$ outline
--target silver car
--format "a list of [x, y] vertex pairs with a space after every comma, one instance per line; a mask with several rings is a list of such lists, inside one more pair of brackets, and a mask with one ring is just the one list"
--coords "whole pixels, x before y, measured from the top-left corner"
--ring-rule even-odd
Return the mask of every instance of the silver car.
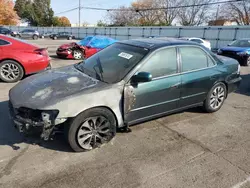
[[17, 34], [17, 38], [18, 37], [25, 39], [30, 39], [37, 40], [40, 36], [39, 32], [35, 30], [31, 29], [25, 29], [23, 30]]

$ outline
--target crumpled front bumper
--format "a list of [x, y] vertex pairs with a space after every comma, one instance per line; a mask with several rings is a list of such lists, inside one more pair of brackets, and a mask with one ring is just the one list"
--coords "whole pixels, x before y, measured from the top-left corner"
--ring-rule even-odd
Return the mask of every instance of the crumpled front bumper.
[[56, 125], [60, 124], [66, 121], [66, 119], [55, 120], [51, 121], [36, 120], [32, 120], [32, 116], [31, 118], [25, 118], [19, 115], [17, 111], [13, 106], [11, 102], [9, 100], [9, 110], [11, 118], [13, 121], [14, 125], [18, 130], [21, 133], [33, 133], [31, 132], [35, 130], [35, 131], [40, 133], [40, 137], [45, 140], [49, 140]]

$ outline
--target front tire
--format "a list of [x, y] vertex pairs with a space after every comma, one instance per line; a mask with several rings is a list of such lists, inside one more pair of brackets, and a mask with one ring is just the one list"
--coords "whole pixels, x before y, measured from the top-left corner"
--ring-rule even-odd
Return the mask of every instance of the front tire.
[[208, 94], [203, 106], [205, 111], [209, 113], [212, 113], [218, 111], [222, 106], [223, 105], [227, 95], [227, 89], [225, 85], [225, 84], [220, 82], [220, 83], [215, 84], [212, 88]]
[[1, 80], [8, 83], [13, 83], [19, 81], [24, 75], [24, 71], [21, 65], [15, 61], [11, 60], [6, 60], [0, 63], [0, 80]]
[[70, 146], [75, 152], [79, 152], [88, 151], [96, 148], [112, 140], [113, 139], [116, 133], [116, 120], [112, 112], [105, 108], [94, 108], [86, 111], [80, 114], [75, 118], [74, 118], [70, 124], [66, 129], [66, 137]]
[[53, 40], [57, 40], [57, 37], [55, 36], [54, 35]]
[[72, 40], [72, 37], [68, 37], [68, 40]]

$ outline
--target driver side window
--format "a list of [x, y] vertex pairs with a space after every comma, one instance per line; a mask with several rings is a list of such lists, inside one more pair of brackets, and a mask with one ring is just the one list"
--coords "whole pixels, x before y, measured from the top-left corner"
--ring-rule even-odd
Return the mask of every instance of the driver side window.
[[146, 72], [151, 73], [152, 77], [152, 78], [156, 78], [174, 74], [177, 73], [177, 57], [176, 48], [172, 47], [172, 48], [163, 49], [154, 53], [151, 57], [142, 67], [139, 72]]

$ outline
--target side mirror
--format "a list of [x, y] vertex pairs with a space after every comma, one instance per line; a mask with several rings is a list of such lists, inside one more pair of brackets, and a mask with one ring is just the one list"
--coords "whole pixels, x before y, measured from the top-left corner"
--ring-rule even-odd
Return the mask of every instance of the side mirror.
[[152, 75], [150, 73], [146, 72], [139, 72], [138, 74], [134, 75], [131, 79], [132, 83], [137, 83], [148, 82], [152, 81]]

